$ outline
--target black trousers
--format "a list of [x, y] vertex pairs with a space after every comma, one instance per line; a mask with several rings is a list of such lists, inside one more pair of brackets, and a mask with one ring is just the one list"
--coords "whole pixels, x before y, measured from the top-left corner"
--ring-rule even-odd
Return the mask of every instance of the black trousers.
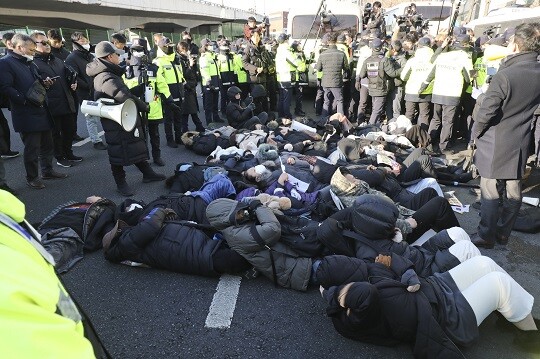
[[303, 103], [302, 105], [304, 87], [297, 84], [296, 84], [293, 89], [293, 93], [295, 96], [295, 113], [298, 113], [303, 112]]
[[372, 111], [369, 122], [370, 125], [380, 125], [382, 116], [384, 112], [385, 108], [386, 100], [386, 96], [372, 96]]
[[429, 127], [429, 133], [432, 140], [432, 144], [435, 145], [438, 143], [441, 150], [445, 150], [449, 144], [452, 136], [457, 106], [447, 105], [434, 104], [434, 115]]
[[277, 91], [278, 87], [277, 85], [277, 81], [275, 77], [275, 74], [271, 75], [267, 75], [268, 79], [265, 85], [265, 89], [266, 88], [269, 101], [269, 108], [266, 110], [263, 109], [263, 111], [268, 112], [268, 110], [273, 112], [276, 111], [277, 103]]
[[[124, 169], [124, 166], [111, 164], [111, 170], [116, 184], [119, 185], [125, 183], [126, 179], [126, 173]], [[153, 171], [148, 162], [148, 161], [145, 160], [134, 164], [143, 174], [143, 176], [147, 174], [153, 173]]]
[[212, 255], [212, 259], [214, 270], [220, 274], [224, 273], [233, 274], [248, 270], [252, 266], [242, 256], [235, 251], [224, 245], [221, 245]]
[[315, 113], [316, 115], [320, 115], [322, 113], [324, 101], [324, 90], [322, 86], [321, 85], [321, 81], [319, 78], [317, 81], [317, 88], [315, 102]]
[[426, 155], [423, 148], [415, 148], [409, 155], [402, 163], [404, 167], [401, 172], [399, 176], [397, 177], [399, 181], [404, 183], [413, 181], [418, 179], [425, 178], [437, 178], [437, 174], [434, 168], [430, 157]]
[[[163, 103], [164, 123], [165, 135], [167, 141], [175, 141], [179, 143], [182, 134], [181, 125], [181, 114], [177, 111], [173, 111], [167, 104]], [[176, 106], [181, 106], [181, 102], [175, 102]]]
[[35, 179], [39, 176], [38, 167], [38, 161], [41, 168], [42, 174], [52, 171], [52, 161], [54, 150], [52, 131], [48, 130], [49, 131], [29, 132], [19, 133], [24, 144], [24, 164], [26, 172], [26, 177], [29, 182]]
[[[10, 128], [8, 122], [8, 121], [4, 115], [2, 109], [0, 109], [0, 142], [4, 142], [5, 146], [7, 147], [5, 150], [6, 153], [10, 151], [11, 149], [11, 141]], [[1, 153], [4, 153], [4, 150], [2, 149]], [[0, 150], [3, 146], [0, 145]]]
[[148, 132], [150, 141], [152, 157], [155, 160], [161, 157], [160, 142], [159, 125], [161, 121], [155, 120], [149, 120], [148, 123]]
[[220, 112], [221, 110], [222, 114], [225, 114], [226, 110], [226, 107], [229, 102], [229, 99], [227, 95], [227, 92], [230, 87], [236, 85], [221, 85], [220, 88]]
[[328, 116], [332, 115], [331, 104], [333, 98], [333, 101], [336, 106], [336, 111], [339, 113], [344, 114], [344, 106], [343, 91], [343, 87], [324, 87], [324, 102], [322, 110], [322, 116]]
[[292, 93], [293, 89], [292, 87], [286, 88], [279, 87], [279, 97], [277, 110], [278, 114], [279, 117], [283, 118], [287, 118], [291, 119], [292, 115], [290, 110], [290, 106], [292, 101]]
[[207, 126], [210, 122], [219, 122], [220, 120], [218, 112], [219, 96], [219, 90], [213, 89], [209, 87], [203, 87], [203, 105], [205, 116]]
[[405, 116], [410, 119], [413, 124], [419, 124], [422, 129], [428, 132], [431, 116], [431, 102], [417, 102], [405, 101]]
[[369, 102], [370, 98], [368, 88], [364, 86], [360, 86], [359, 97], [359, 101], [357, 113], [357, 119], [358, 123], [361, 123], [365, 121], [366, 117], [366, 112]]
[[350, 86], [350, 93], [351, 99], [349, 103], [348, 118], [349, 120], [353, 122], [357, 120], [358, 109], [359, 105], [360, 94], [358, 90], [356, 89], [354, 81], [351, 81]]
[[184, 133], [188, 131], [188, 124], [189, 116], [191, 116], [191, 118], [196, 127], [196, 131], [200, 132], [204, 132], [205, 130], [201, 120], [199, 118], [198, 113], [194, 113], [190, 114], [183, 114], [182, 117], [182, 133]]
[[[431, 199], [426, 203], [418, 207], [427, 196], [423, 198], [419, 195], [416, 204], [414, 200], [410, 206], [415, 208], [410, 208], [416, 210], [412, 217], [417, 221], [417, 227], [407, 237], [407, 242], [412, 243], [428, 230], [433, 229], [438, 232], [439, 231], [460, 225], [450, 205], [446, 199], [438, 196]], [[420, 193], [431, 190], [431, 192], [435, 190], [428, 188], [421, 191]]]
[[56, 159], [60, 159], [64, 158], [73, 154], [72, 149], [72, 141], [74, 136], [76, 132], [76, 128], [77, 114], [70, 114], [59, 116], [54, 117], [55, 126], [52, 132], [53, 139], [54, 145], [54, 155]]

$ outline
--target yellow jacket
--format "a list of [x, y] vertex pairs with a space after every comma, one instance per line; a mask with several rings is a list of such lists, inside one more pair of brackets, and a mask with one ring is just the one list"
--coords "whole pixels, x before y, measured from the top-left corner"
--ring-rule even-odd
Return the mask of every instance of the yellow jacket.
[[81, 317], [76, 307], [56, 275], [53, 265], [46, 260], [31, 243], [30, 241], [14, 229], [18, 223], [23, 221], [25, 214], [24, 204], [7, 192], [0, 189], [0, 261], [4, 269], [0, 271], [0, 358], [34, 359], [95, 358], [91, 343], [85, 338]]

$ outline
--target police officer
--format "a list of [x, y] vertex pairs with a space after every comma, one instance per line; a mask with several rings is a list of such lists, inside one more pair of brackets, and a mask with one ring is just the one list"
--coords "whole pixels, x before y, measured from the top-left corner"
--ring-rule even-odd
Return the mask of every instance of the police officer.
[[[343, 74], [343, 97], [344, 109], [348, 109], [351, 99], [351, 59], [350, 48], [347, 43], [347, 36], [345, 33], [338, 35], [337, 40], [336, 47], [346, 55], [347, 61], [347, 68]], [[348, 112], [343, 114], [348, 115]]]
[[[424, 37], [418, 40], [417, 48], [413, 56], [407, 61], [401, 73], [400, 78], [406, 82], [405, 89], [405, 116], [414, 123], [418, 123], [423, 130], [427, 131], [429, 127], [429, 123], [431, 116], [431, 101], [433, 86], [432, 82], [421, 92], [420, 88], [430, 74], [433, 68], [431, 61], [434, 53], [431, 47], [431, 41], [428, 37]], [[415, 119], [415, 112], [418, 112], [418, 117]]]
[[150, 140], [153, 162], [159, 166], [164, 166], [165, 164], [161, 157], [160, 143], [159, 126], [163, 121], [163, 106], [162, 98], [167, 99], [171, 102], [171, 94], [163, 71], [159, 71], [159, 67], [153, 63], [148, 63], [148, 59], [147, 40], [138, 38], [140, 39], [134, 39], [130, 49], [131, 55], [129, 60], [129, 64], [126, 70], [125, 81], [128, 87], [132, 88], [144, 83], [147, 87], [152, 89], [152, 97], [149, 102], [150, 110], [148, 114], [148, 120], [147, 127]]
[[207, 126], [210, 122], [223, 122], [220, 118], [218, 113], [219, 93], [220, 88], [219, 67], [212, 43], [209, 39], [204, 39], [201, 41], [199, 67], [201, 78], [201, 83], [203, 91], [203, 104]]
[[401, 69], [395, 61], [389, 58], [384, 55], [383, 43], [380, 39], [376, 38], [371, 41], [372, 55], [366, 59], [360, 72], [360, 77], [362, 78], [367, 76], [368, 80], [368, 88], [369, 94], [372, 98], [372, 113], [368, 124], [375, 125], [380, 124], [385, 107], [386, 96], [388, 92], [388, 83], [390, 79], [399, 76]]
[[[269, 92], [268, 80], [270, 75], [275, 74], [275, 65], [272, 60], [272, 57], [261, 43], [261, 35], [259, 31], [255, 30], [252, 32], [250, 41], [246, 47], [242, 60], [244, 69], [249, 73], [250, 82], [252, 91], [255, 84], [261, 84]], [[268, 101], [263, 102], [263, 111], [268, 111]]]
[[344, 113], [343, 94], [343, 74], [348, 70], [348, 63], [346, 55], [336, 47], [336, 34], [327, 34], [328, 49], [320, 54], [315, 69], [322, 72], [321, 84], [324, 91], [324, 102], [322, 112], [322, 116], [329, 116], [331, 111], [330, 105], [333, 96], [334, 103], [336, 104], [337, 112], [342, 114]]
[[422, 85], [420, 92], [423, 92], [429, 85], [432, 79], [434, 79], [432, 101], [434, 105], [434, 115], [429, 128], [429, 132], [434, 152], [439, 150], [446, 154], [453, 153], [449, 144], [451, 139], [456, 112], [459, 105], [464, 84], [470, 82], [469, 74], [473, 67], [471, 58], [464, 49], [469, 44], [470, 40], [469, 34], [459, 36], [449, 52], [441, 53], [436, 59], [434, 63], [435, 66], [428, 78]]
[[177, 148], [181, 141], [182, 132], [181, 125], [181, 112], [180, 108], [184, 94], [184, 78], [182, 70], [182, 66], [175, 61], [175, 45], [168, 37], [163, 37], [159, 40], [155, 60], [154, 58], [153, 63], [158, 66], [158, 75], [164, 78], [169, 87], [170, 97], [164, 97], [163, 99], [166, 104], [164, 108], [165, 122], [165, 133], [168, 147]]
[[307, 60], [304, 53], [300, 42], [296, 41], [291, 44], [291, 50], [298, 60], [298, 65], [296, 68], [295, 74], [296, 78], [294, 84], [293, 92], [295, 96], [295, 110], [294, 112], [296, 116], [305, 116], [306, 114], [303, 110], [303, 106], [302, 102], [303, 98], [303, 88], [309, 85], [308, 77], [308, 73]]
[[237, 81], [234, 66], [234, 55], [230, 49], [230, 42], [227, 40], [223, 40], [219, 46], [219, 53], [217, 56], [217, 61], [220, 77], [221, 82], [220, 93], [220, 108], [222, 113], [225, 113], [228, 100], [227, 92], [228, 88], [236, 84]]
[[358, 107], [356, 113], [356, 120], [359, 124], [365, 121], [365, 113], [370, 99], [369, 95], [367, 79], [359, 76], [366, 59], [372, 55], [372, 51], [369, 45], [371, 40], [370, 30], [364, 30], [361, 35], [361, 37], [354, 54], [357, 60], [355, 75], [355, 89], [359, 92], [358, 97]]
[[234, 70], [236, 76], [237, 82], [237, 87], [241, 88], [242, 94], [241, 94], [242, 98], [246, 98], [248, 96], [250, 89], [249, 79], [248, 72], [244, 68], [242, 60], [245, 48], [247, 47], [247, 43], [245, 39], [237, 39], [237, 50], [234, 54], [233, 62]]
[[10, 274], [0, 276], [0, 316], [2, 320], [0, 327], [0, 354], [5, 358], [110, 358], [90, 323], [80, 312], [54, 271], [55, 261], [39, 242], [37, 232], [25, 220], [25, 205], [8, 192], [0, 190], [0, 260]]
[[290, 111], [290, 107], [292, 98], [292, 92], [296, 79], [296, 70], [300, 64], [298, 57], [294, 55], [288, 42], [288, 36], [283, 33], [278, 36], [277, 40], [279, 44], [276, 55], [276, 66], [277, 80], [279, 88], [278, 116], [282, 118], [292, 118], [292, 115]]

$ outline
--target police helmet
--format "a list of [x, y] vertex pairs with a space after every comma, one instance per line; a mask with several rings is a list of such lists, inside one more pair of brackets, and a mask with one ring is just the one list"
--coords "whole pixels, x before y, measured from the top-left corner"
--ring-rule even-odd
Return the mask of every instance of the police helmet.
[[277, 41], [280, 45], [281, 44], [288, 40], [289, 38], [288, 34], [282, 33], [277, 37]]

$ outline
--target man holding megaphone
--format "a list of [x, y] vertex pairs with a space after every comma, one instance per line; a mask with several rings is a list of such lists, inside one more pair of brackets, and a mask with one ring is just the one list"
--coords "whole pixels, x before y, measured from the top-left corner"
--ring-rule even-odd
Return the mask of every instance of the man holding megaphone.
[[[144, 86], [137, 86], [129, 89], [122, 79], [125, 69], [119, 66], [120, 56], [124, 51], [117, 49], [111, 42], [103, 41], [97, 44], [95, 51], [96, 57], [93, 62], [87, 65], [86, 73], [94, 79], [94, 98], [98, 100], [111, 99], [117, 104], [133, 101], [136, 105], [137, 111], [121, 110], [118, 116], [101, 117], [101, 121], [105, 134], [105, 138], [108, 144], [108, 152], [112, 173], [120, 193], [125, 196], [132, 196], [134, 192], [126, 181], [126, 175], [123, 167], [135, 164], [143, 174], [143, 182], [161, 181], [165, 179], [164, 175], [155, 173], [148, 162], [149, 157], [140, 116], [138, 112], [149, 112], [149, 105], [138, 98], [144, 90]], [[125, 124], [133, 121], [133, 116], [135, 116], [134, 126], [128, 126]]]

